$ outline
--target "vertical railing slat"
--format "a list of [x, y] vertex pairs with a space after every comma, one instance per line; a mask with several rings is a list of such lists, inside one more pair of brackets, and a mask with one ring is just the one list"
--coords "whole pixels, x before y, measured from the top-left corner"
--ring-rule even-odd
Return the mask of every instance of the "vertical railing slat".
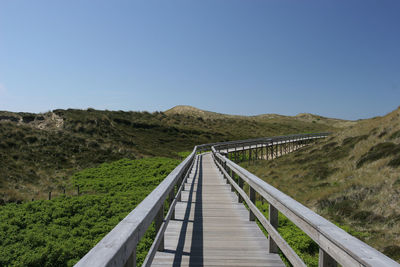
[[[269, 221], [272, 226], [277, 229], [278, 227], [278, 211], [273, 205], [269, 204]], [[278, 247], [274, 240], [272, 239], [270, 235], [268, 236], [269, 242], [269, 253], [278, 253]]]

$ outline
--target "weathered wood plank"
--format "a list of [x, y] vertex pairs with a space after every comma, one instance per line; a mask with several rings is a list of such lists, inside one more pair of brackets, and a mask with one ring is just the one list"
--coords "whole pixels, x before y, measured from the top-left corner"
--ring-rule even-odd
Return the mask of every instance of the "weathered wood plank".
[[268, 240], [254, 221], [249, 221], [249, 211], [237, 200], [237, 196], [233, 193], [216, 166], [210, 154], [202, 155], [197, 171], [189, 176], [182, 192], [182, 201], [177, 203], [175, 207], [175, 220], [171, 220], [164, 234], [165, 244], [165, 251], [156, 253], [151, 266], [281, 266], [285, 266], [279, 257], [268, 253]]
[[[325, 251], [340, 264], [343, 266], [400, 266], [398, 263], [354, 237], [350, 235], [332, 223], [328, 221], [285, 194], [233, 162], [219, 154], [216, 155], [231, 169], [244, 180], [262, 196], [266, 200], [276, 208], [290, 220], [294, 223], [318, 244], [323, 251]], [[214, 149], [212, 153], [217, 153]]]

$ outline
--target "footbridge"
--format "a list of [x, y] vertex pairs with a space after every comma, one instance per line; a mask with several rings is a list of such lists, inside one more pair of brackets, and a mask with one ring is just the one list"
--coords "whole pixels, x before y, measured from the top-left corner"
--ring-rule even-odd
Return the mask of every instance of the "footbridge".
[[[278, 214], [281, 213], [297, 226], [319, 246], [319, 266], [400, 266], [396, 262], [359, 240], [259, 178], [237, 164], [242, 161], [260, 159], [270, 160], [293, 151], [328, 136], [328, 132], [274, 137], [208, 144], [196, 146], [188, 157], [178, 166], [130, 213], [109, 233], [76, 264], [76, 266], [136, 266], [136, 251], [138, 243], [153, 222], [158, 232], [142, 266], [285, 266], [280, 256], [279, 251], [292, 266], [306, 266], [302, 260], [281, 236], [278, 231]], [[255, 205], [256, 198], [265, 201], [270, 205], [267, 217]], [[267, 237], [262, 230], [268, 233]]]

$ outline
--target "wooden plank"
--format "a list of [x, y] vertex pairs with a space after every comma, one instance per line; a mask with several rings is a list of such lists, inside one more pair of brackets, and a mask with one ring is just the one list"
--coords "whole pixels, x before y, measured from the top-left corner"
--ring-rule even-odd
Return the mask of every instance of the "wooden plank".
[[[239, 186], [232, 178], [228, 177], [228, 178], [238, 192], [243, 198], [248, 205], [251, 211], [252, 211], [259, 221], [267, 231], [269, 235], [268, 239], [269, 241], [269, 247], [271, 244], [271, 238], [272, 236], [274, 246], [278, 245], [282, 252], [293, 265], [297, 267], [305, 266], [304, 262], [300, 258], [280, 235], [276, 229], [276, 227], [271, 224], [257, 208], [251, 200]], [[269, 218], [274, 217], [278, 215], [275, 214]], [[277, 218], [275, 218], [276, 222], [272, 222], [277, 224]], [[274, 252], [276, 248], [272, 248], [273, 252]], [[217, 165], [220, 166], [218, 162], [217, 161]], [[271, 252], [271, 249], [268, 250]]]
[[347, 233], [332, 223], [312, 211], [280, 191], [238, 165], [220, 155], [218, 155], [224, 162], [252, 187], [265, 199], [276, 208], [290, 220], [294, 223], [318, 244], [321, 249], [325, 251], [340, 264], [343, 266], [400, 266], [398, 263], [371, 247]]
[[237, 196], [233, 193], [216, 166], [210, 154], [201, 156], [198, 170], [187, 180], [182, 193], [182, 201], [177, 203], [175, 207], [175, 220], [170, 220], [164, 235], [165, 245], [165, 252], [156, 252], [151, 266], [281, 266], [285, 266], [278, 255], [268, 254], [268, 240], [254, 221], [249, 221], [249, 212], [242, 204], [237, 202]]
[[123, 266], [131, 257], [132, 253], [136, 248], [138, 242], [144, 234], [154, 219], [161, 206], [162, 206], [168, 195], [180, 178], [187, 170], [193, 161], [198, 147], [195, 147], [192, 153], [167, 176], [151, 193], [110, 232], [78, 262], [75, 266]]

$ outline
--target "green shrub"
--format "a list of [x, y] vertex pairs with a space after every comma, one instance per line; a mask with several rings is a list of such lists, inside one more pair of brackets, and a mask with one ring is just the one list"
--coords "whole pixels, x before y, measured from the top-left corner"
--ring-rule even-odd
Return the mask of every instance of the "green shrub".
[[[83, 194], [78, 197], [59, 197], [50, 201], [42, 200], [19, 204], [10, 204], [0, 207], [0, 266], [72, 266], [83, 256], [158, 185], [164, 178], [180, 161], [166, 158], [146, 158], [138, 160], [129, 160], [125, 159], [110, 163], [103, 164], [98, 167], [84, 170], [74, 175], [73, 180], [75, 185], [79, 185]], [[155, 235], [154, 227], [148, 231], [138, 247], [138, 262], [143, 261]]]

